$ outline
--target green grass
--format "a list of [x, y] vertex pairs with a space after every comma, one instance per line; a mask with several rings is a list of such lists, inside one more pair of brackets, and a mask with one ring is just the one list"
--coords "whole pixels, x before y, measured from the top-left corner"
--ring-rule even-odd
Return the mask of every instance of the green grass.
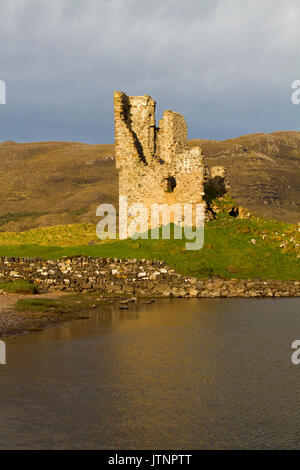
[[95, 224], [84, 224], [61, 225], [37, 228], [23, 232], [0, 232], [0, 246], [5, 247], [20, 246], [24, 245], [29, 246], [31, 245], [45, 247], [64, 247], [80, 245], [86, 245], [91, 242], [100, 242], [96, 234]]
[[198, 277], [219, 276], [226, 278], [254, 278], [287, 280], [292, 279], [299, 279], [300, 266], [299, 251], [300, 235], [298, 226], [261, 218], [237, 219], [222, 215], [205, 226], [205, 243], [203, 249], [196, 251], [185, 251], [185, 240], [119, 240], [103, 242], [93, 245], [88, 244], [91, 240], [95, 240], [95, 226], [91, 224], [81, 224], [58, 227], [43, 228], [28, 232], [13, 234], [0, 234], [0, 256], [31, 257], [41, 257], [45, 259], [57, 259], [63, 256], [85, 255], [95, 257], [108, 257], [150, 259], [154, 258], [166, 261], [168, 265], [185, 275]]
[[38, 293], [38, 290], [35, 285], [27, 281], [20, 279], [21, 280], [2, 282], [0, 282], [0, 290], [2, 290], [9, 293], [20, 294], [34, 294]]
[[60, 300], [50, 299], [35, 299], [29, 298], [31, 299], [21, 299], [17, 301], [15, 308], [16, 311], [30, 311], [28, 310], [35, 312], [48, 312], [50, 308], [51, 309], [61, 309], [65, 306], [64, 302], [58, 301]]
[[25, 312], [34, 314], [37, 313], [51, 315], [52, 317], [58, 315], [58, 316], [71, 314], [72, 317], [79, 318], [86, 317], [85, 312], [95, 308], [102, 300], [98, 298], [98, 293], [89, 293], [87, 294], [76, 294], [62, 295], [59, 299], [43, 298], [33, 298], [19, 299], [15, 306], [15, 310], [19, 312]]
[[26, 331], [30, 332], [39, 331], [50, 325], [57, 324], [71, 320], [85, 320], [89, 318], [88, 312], [94, 310], [95, 306], [95, 297], [87, 295], [80, 295], [67, 295], [58, 299], [32, 298], [22, 299], [18, 300], [15, 306], [15, 310], [23, 320], [21, 327], [21, 332]]

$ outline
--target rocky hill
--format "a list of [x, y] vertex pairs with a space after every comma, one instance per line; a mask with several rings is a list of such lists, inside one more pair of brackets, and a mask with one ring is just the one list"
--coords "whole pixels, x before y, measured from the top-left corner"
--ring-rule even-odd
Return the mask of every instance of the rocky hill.
[[208, 166], [221, 165], [226, 167], [231, 188], [230, 192], [241, 205], [249, 209], [255, 214], [267, 217], [290, 222], [300, 222], [300, 132], [275, 132], [270, 134], [259, 134], [247, 135], [237, 138], [223, 141], [197, 140], [192, 142], [201, 146]]
[[[95, 212], [98, 205], [104, 202], [118, 203], [118, 180], [114, 160], [114, 145], [90, 145], [77, 143], [55, 142], [21, 144], [12, 142], [5, 142], [0, 145], [0, 231], [18, 231], [41, 226], [96, 221]], [[255, 214], [286, 221], [299, 222], [300, 194], [300, 132], [275, 132], [270, 134], [254, 134], [224, 141], [195, 140], [191, 142], [201, 146], [208, 166], [221, 165], [226, 166], [232, 194], [239, 204], [246, 207]]]

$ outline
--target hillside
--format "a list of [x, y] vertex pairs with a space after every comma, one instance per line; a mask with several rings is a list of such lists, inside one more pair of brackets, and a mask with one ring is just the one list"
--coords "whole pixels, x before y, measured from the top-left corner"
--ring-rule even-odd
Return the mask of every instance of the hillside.
[[[101, 202], [110, 202], [116, 204], [118, 197], [118, 181], [114, 161], [114, 145], [90, 145], [77, 143], [55, 142], [22, 144], [11, 142], [5, 142], [0, 145], [0, 231], [21, 231], [36, 227], [62, 224], [96, 222], [95, 209]], [[201, 146], [208, 166], [217, 165], [224, 165], [227, 169], [232, 194], [239, 204], [246, 207], [258, 215], [291, 222], [299, 222], [300, 180], [300, 132], [277, 132], [270, 134], [254, 134], [224, 141], [195, 140], [191, 142]]]
[[117, 175], [114, 164], [114, 145], [89, 145], [77, 143], [56, 142], [21, 144], [10, 142], [0, 143], [0, 231], [19, 231], [35, 227], [82, 222], [94, 221], [96, 208], [101, 202], [109, 202], [116, 203], [118, 196], [118, 190]]
[[235, 139], [231, 139], [220, 142], [208, 140], [195, 140], [191, 142], [201, 146], [208, 166], [217, 165], [222, 165], [226, 167], [231, 188], [230, 192], [241, 205], [249, 209], [255, 214], [266, 217], [285, 221], [294, 222], [300, 222], [300, 132], [276, 132], [269, 134], [260, 134], [246, 135]]
[[203, 250], [185, 250], [186, 240], [173, 239], [169, 240], [156, 240], [150, 239], [150, 233], [148, 239], [107, 240], [101, 241], [97, 238], [94, 224], [77, 224], [33, 229], [25, 232], [13, 233], [0, 233], [0, 257], [41, 257], [45, 259], [56, 259], [66, 256], [84, 255], [94, 257], [152, 259], [158, 259], [164, 261], [179, 273], [190, 276], [201, 277], [219, 276], [223, 278], [237, 278], [248, 279], [253, 278], [287, 280], [295, 280], [299, 278], [300, 266], [300, 228], [296, 225], [255, 217], [248, 219], [240, 219], [231, 217], [226, 211], [218, 214], [217, 218], [207, 223], [205, 231], [205, 242]]

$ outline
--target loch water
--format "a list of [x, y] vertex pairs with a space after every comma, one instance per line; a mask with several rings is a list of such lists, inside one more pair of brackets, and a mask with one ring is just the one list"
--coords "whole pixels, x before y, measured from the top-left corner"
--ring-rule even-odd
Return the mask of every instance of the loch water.
[[130, 305], [129, 310], [120, 310], [117, 305], [107, 305], [96, 310], [89, 320], [79, 320], [40, 332], [6, 340], [8, 365], [0, 366], [0, 449], [278, 449], [294, 449], [300, 446], [300, 366], [291, 364], [292, 342], [300, 337], [300, 299], [285, 298], [279, 299], [163, 299], [151, 304]]

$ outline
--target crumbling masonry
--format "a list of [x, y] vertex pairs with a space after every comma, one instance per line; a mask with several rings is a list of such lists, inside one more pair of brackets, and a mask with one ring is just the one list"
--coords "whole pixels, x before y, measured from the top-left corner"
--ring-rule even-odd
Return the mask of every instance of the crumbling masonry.
[[[115, 143], [116, 147], [116, 163], [119, 174], [119, 196], [127, 196], [129, 205], [142, 202], [149, 210], [152, 204], [204, 204], [204, 192], [205, 170], [201, 147], [192, 147], [187, 139], [187, 127], [184, 117], [178, 113], [169, 110], [165, 111], [157, 129], [155, 121], [155, 112], [156, 102], [149, 96], [127, 96], [124, 92], [114, 92]], [[176, 223], [181, 223], [182, 220], [172, 220]]]

